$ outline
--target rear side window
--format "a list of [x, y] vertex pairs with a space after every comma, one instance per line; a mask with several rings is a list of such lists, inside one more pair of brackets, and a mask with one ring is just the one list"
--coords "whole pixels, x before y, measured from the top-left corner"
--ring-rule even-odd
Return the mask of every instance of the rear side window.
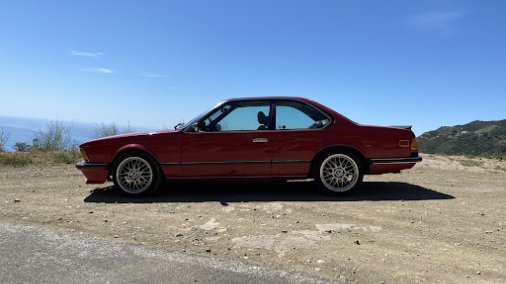
[[276, 129], [279, 130], [311, 129], [323, 128], [330, 123], [330, 119], [325, 115], [319, 111], [305, 104], [298, 102], [277, 102], [276, 105]]

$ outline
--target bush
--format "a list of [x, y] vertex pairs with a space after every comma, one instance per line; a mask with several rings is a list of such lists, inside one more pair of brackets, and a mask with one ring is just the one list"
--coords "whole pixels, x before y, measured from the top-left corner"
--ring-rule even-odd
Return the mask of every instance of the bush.
[[502, 161], [502, 160], [506, 159], [506, 155], [505, 153], [491, 152], [493, 153], [488, 152], [481, 155], [481, 156], [485, 158], [498, 160]]
[[18, 152], [25, 152], [29, 151], [32, 147], [29, 145], [23, 142], [17, 142], [14, 146], [15, 151]]
[[95, 128], [95, 137], [98, 138], [116, 135], [119, 134], [119, 129], [116, 123], [112, 123], [108, 124], [100, 123], [102, 124], [97, 124]]
[[19, 167], [25, 166], [33, 162], [32, 161], [28, 156], [27, 156], [20, 153], [0, 153], [0, 165], [6, 165], [10, 166]]
[[95, 137], [98, 138], [106, 137], [121, 134], [133, 132], [133, 130], [130, 124], [128, 124], [125, 128], [121, 129], [120, 129], [116, 123], [113, 122], [109, 124], [102, 123], [95, 126]]
[[80, 153], [77, 149], [73, 148], [75, 149], [58, 151], [53, 153], [53, 160], [58, 163], [72, 164], [78, 162], [81, 158]]
[[0, 130], [0, 152], [6, 152], [6, 145], [9, 138], [9, 132], [5, 131], [2, 127]]
[[71, 146], [71, 127], [64, 125], [62, 122], [54, 121], [47, 124], [47, 128], [45, 131], [41, 130], [37, 133], [36, 138], [39, 142], [39, 149], [43, 151], [63, 151]]

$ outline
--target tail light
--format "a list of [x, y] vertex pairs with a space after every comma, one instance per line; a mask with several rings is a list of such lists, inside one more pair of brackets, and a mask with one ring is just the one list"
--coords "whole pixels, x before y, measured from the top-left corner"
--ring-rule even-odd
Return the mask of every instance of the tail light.
[[418, 144], [416, 138], [413, 138], [411, 142], [411, 149], [414, 150], [418, 150]]

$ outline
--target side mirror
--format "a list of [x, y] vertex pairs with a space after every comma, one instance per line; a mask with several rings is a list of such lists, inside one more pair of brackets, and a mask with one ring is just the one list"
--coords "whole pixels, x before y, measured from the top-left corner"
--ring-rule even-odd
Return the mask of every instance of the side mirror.
[[199, 123], [193, 123], [192, 125], [191, 123], [190, 130], [192, 132], [199, 132]]
[[204, 130], [206, 127], [206, 123], [204, 121], [200, 121], [197, 123], [198, 131], [200, 130]]

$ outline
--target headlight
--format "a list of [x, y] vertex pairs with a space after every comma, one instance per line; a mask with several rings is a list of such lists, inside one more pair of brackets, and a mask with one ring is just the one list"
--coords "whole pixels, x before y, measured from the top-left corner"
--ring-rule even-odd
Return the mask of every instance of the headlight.
[[89, 161], [89, 160], [87, 156], [85, 151], [83, 150], [85, 149], [80, 148], [80, 153], [82, 157], [85, 161]]

